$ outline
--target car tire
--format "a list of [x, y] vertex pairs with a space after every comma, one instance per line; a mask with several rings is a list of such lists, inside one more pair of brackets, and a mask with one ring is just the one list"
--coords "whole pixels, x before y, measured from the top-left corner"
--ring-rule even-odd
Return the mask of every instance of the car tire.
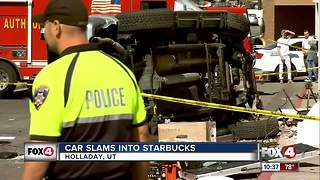
[[154, 10], [148, 10], [144, 11], [130, 13], [122, 13], [117, 15], [116, 17], [119, 21], [118, 31], [121, 33], [143, 33], [144, 35], [147, 33], [160, 33], [162, 37], [166, 34], [175, 34], [174, 30], [181, 29], [193, 31], [198, 31], [198, 33], [207, 32], [208, 30], [212, 33], [213, 32], [220, 33], [227, 36], [243, 39], [247, 36], [250, 30], [250, 25], [248, 19], [243, 16], [241, 16], [226, 12], [195, 11], [182, 11]]
[[123, 13], [116, 15], [116, 17], [119, 21], [119, 26], [118, 28], [119, 32], [124, 33], [132, 32], [136, 31], [149, 30], [164, 29], [173, 28], [175, 24], [175, 20], [174, 13], [173, 11], [161, 10], [145, 10], [147, 11], [143, 11], [131, 13]]
[[295, 72], [292, 72], [292, 76], [291, 74], [292, 77], [291, 77], [293, 81], [295, 78], [296, 76], [297, 78], [298, 74], [296, 71], [297, 70], [294, 64], [291, 63], [291, 67], [292, 71], [293, 71]]
[[[4, 83], [8, 82], [9, 83], [16, 83], [18, 78], [18, 77], [15, 71], [12, 66], [5, 62], [0, 62], [0, 82]], [[3, 97], [7, 97], [7, 96], [12, 94], [16, 87], [15, 85], [8, 85], [0, 84], [0, 98]]]
[[[274, 75], [271, 76], [271, 81], [275, 82], [278, 81], [279, 81], [279, 65], [278, 65], [275, 70], [274, 72], [278, 74]], [[292, 72], [291, 77], [291, 78], [293, 81], [296, 76], [297, 78], [297, 72]], [[295, 65], [291, 63], [291, 67], [292, 71], [296, 71], [296, 69]], [[285, 79], [287, 79], [287, 74], [284, 74], [283, 77]], [[284, 66], [284, 70], [286, 73], [287, 69], [286, 66]]]
[[226, 28], [224, 29], [227, 30], [222, 32], [226, 32], [226, 33], [234, 36], [238, 36], [239, 38], [243, 39], [248, 36], [248, 34], [250, 30], [250, 23], [246, 17], [244, 16], [235, 15], [230, 13], [227, 13], [225, 23]]

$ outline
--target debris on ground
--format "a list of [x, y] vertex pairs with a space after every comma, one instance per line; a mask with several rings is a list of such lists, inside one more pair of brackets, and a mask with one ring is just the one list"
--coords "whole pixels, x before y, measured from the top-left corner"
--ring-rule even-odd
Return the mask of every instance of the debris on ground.
[[9, 159], [17, 157], [19, 155], [15, 152], [0, 152], [0, 159]]

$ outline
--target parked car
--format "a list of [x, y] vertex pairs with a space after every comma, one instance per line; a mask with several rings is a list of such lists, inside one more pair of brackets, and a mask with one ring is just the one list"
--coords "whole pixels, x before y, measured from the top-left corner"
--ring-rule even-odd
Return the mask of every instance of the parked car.
[[[279, 64], [280, 58], [277, 52], [277, 44], [275, 41], [274, 43], [267, 45], [263, 48], [259, 49], [256, 49], [257, 55], [256, 53], [256, 58], [254, 63], [254, 67], [255, 71], [260, 71], [264, 73], [268, 73], [279, 72]], [[303, 58], [303, 53], [301, 49], [302, 45], [303, 38], [292, 38], [289, 43], [290, 47], [289, 48], [289, 52], [290, 50], [289, 56], [291, 60], [291, 68], [296, 72], [292, 73], [292, 77], [294, 78], [294, 76], [306, 75], [306, 70]], [[265, 79], [278, 80], [278, 75], [271, 75], [269, 76], [265, 76], [264, 80]]]
[[254, 25], [258, 25], [258, 19], [256, 15], [257, 14], [248, 14], [248, 18], [250, 22], [251, 26], [253, 23]]
[[255, 37], [263, 37], [265, 32], [265, 25], [263, 15], [263, 10], [249, 9], [248, 10], [248, 16], [250, 23], [250, 25], [251, 35]]

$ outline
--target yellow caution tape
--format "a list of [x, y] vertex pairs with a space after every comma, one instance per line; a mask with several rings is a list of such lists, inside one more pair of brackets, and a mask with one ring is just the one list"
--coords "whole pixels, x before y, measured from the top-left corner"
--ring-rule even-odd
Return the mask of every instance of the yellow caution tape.
[[14, 85], [18, 86], [19, 85], [32, 86], [32, 84], [31, 83], [21, 82], [12, 83], [8, 82], [0, 82], [0, 85]]
[[[257, 75], [265, 76], [274, 75], [278, 75], [281, 73], [279, 72], [275, 72], [271, 73], [254, 73]], [[314, 67], [312, 68], [306, 68], [309, 69], [319, 69], [319, 67]], [[294, 71], [291, 71], [291, 73], [295, 73], [299, 71], [296, 70], [292, 70]], [[288, 74], [288, 72], [284, 72], [281, 74]]]
[[306, 120], [320, 120], [320, 117], [314, 116], [307, 116], [299, 114], [293, 114], [277, 112], [266, 110], [247, 108], [220, 104], [191, 100], [170, 97], [157, 95], [142, 93], [141, 92], [142, 96], [143, 96], [147, 98], [154, 99], [171, 102], [191, 105], [205, 107], [209, 108], [226, 110], [230, 111], [243, 112], [247, 113], [263, 115], [277, 117], [284, 117], [293, 119]]
[[[304, 48], [296, 46], [293, 46], [285, 43], [279, 42], [272, 40], [270, 40], [274, 43], [277, 43], [285, 45], [291, 47], [302, 50], [305, 50]], [[311, 52], [318, 53], [316, 52], [319, 52], [314, 50], [308, 49], [310, 50], [306, 50]]]
[[[282, 117], [294, 119], [307, 120], [320, 120], [320, 117], [314, 116], [307, 116], [299, 114], [294, 114], [284, 113], [266, 110], [247, 108], [241, 107], [228, 105], [213, 103], [199, 101], [184, 99], [165, 96], [155, 95], [151, 94], [141, 93], [142, 95], [143, 96], [147, 98], [154, 99], [171, 102], [183, 104], [185, 104], [209, 108], [226, 110], [231, 111], [241, 112], [255, 114], [270, 116], [277, 117]], [[6, 83], [0, 82], [0, 84], [19, 85], [23, 85], [32, 86], [32, 84], [28, 83], [20, 82], [22, 83]]]

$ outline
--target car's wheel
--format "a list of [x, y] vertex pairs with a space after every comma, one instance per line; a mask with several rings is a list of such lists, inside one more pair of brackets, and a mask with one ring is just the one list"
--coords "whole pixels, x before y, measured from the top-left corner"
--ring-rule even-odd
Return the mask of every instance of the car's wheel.
[[234, 36], [238, 36], [242, 39], [244, 39], [248, 34], [250, 30], [250, 23], [247, 18], [244, 17], [246, 16], [241, 16], [232, 14], [228, 12], [226, 17], [227, 17], [225, 21], [226, 29], [226, 31], [228, 34], [232, 34]]
[[[209, 31], [211, 36], [213, 32], [220, 34], [226, 35], [243, 39], [249, 34], [250, 28], [249, 21], [245, 17], [225, 12], [196, 11], [182, 11], [154, 10], [148, 10], [132, 13], [122, 13], [117, 15], [116, 17], [119, 21], [119, 25], [118, 29], [120, 33], [136, 33], [138, 34], [143, 33], [143, 35], [149, 34], [153, 34], [153, 38], [167, 34], [171, 34], [172, 35], [176, 33], [174, 30], [180, 29], [184, 29], [184, 32], [189, 30], [193, 32], [197, 32], [201, 35], [205, 32]], [[155, 37], [155, 33], [159, 32]]]
[[[278, 65], [275, 70], [274, 72], [278, 74], [276, 74], [271, 76], [271, 81], [279, 81], [279, 65]], [[291, 79], [294, 80], [294, 79], [297, 75], [296, 69], [295, 65], [291, 63], [291, 71], [295, 71], [291, 73]], [[283, 74], [283, 79], [288, 79], [288, 74], [286, 73]], [[287, 68], [285, 64], [284, 67], [284, 72], [287, 72]]]
[[292, 80], [296, 79], [294, 78], [298, 76], [297, 70], [294, 64], [291, 63], [291, 67], [292, 71], [293, 71], [291, 77], [292, 75]]
[[146, 30], [164, 29], [173, 28], [175, 24], [175, 18], [174, 13], [173, 11], [161, 10], [145, 10], [147, 11], [143, 11], [132, 13], [122, 13], [117, 15], [116, 17], [119, 21], [119, 26], [118, 28], [119, 32], [127, 33], [128, 32]]
[[6, 84], [9, 83], [13, 83], [17, 82], [17, 75], [13, 68], [9, 64], [4, 62], [0, 62], [0, 97], [6, 97], [6, 96], [11, 94], [15, 88], [17, 86], [10, 84]]

